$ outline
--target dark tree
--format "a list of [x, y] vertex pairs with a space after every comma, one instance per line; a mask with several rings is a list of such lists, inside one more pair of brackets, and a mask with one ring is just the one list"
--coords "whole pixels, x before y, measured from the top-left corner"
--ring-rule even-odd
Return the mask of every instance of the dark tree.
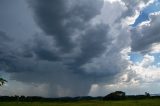
[[150, 97], [150, 94], [147, 92], [145, 92], [145, 96], [148, 97]]
[[8, 81], [2, 78], [0, 78], [0, 86], [4, 85], [4, 84]]
[[120, 100], [125, 99], [125, 92], [119, 91], [115, 91], [117, 92], [113, 92], [104, 97], [104, 100]]

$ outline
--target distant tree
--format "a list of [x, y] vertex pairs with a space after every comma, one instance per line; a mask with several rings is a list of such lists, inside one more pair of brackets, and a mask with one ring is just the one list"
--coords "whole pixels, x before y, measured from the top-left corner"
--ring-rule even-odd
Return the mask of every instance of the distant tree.
[[145, 92], [145, 96], [148, 97], [150, 97], [150, 94], [147, 92]]
[[125, 99], [125, 92], [120, 91], [116, 91], [114, 92], [113, 92], [109, 94], [104, 97], [104, 100], [118, 100]]
[[0, 86], [4, 85], [4, 84], [8, 81], [2, 78], [0, 78]]

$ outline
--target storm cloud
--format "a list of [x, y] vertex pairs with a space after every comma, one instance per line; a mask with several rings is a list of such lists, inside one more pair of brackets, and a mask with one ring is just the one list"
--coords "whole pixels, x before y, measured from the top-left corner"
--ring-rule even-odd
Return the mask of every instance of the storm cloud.
[[100, 11], [103, 5], [103, 0], [96, 0], [93, 2], [89, 0], [74, 1], [70, 0], [66, 1], [62, 0], [55, 0], [57, 1], [47, 0], [48, 1], [38, 0], [32, 1], [30, 0], [29, 2], [31, 7], [32, 7], [35, 14], [35, 19], [40, 28], [48, 35], [53, 36], [57, 45], [61, 50], [63, 52], [67, 52], [71, 51], [74, 47], [75, 46], [73, 38], [76, 34], [75, 33], [80, 30], [85, 29], [91, 19], [95, 17], [98, 14], [100, 14]]
[[[30, 84], [34, 83], [39, 84], [47, 84], [48, 96], [76, 96], [87, 95], [90, 89], [92, 84], [97, 83], [109, 83], [114, 82], [115, 77], [120, 74], [123, 69], [127, 67], [127, 62], [121, 56], [121, 51], [128, 46], [129, 42], [121, 42], [126, 34], [123, 37], [123, 34], [128, 32], [123, 31], [113, 37], [110, 31], [111, 29], [110, 25], [104, 23], [99, 21], [99, 23], [93, 23], [93, 20], [98, 20], [97, 16], [101, 14], [104, 3], [104, 0], [80, 0], [76, 1], [72, 0], [58, 0], [54, 1], [50, 0], [45, 1], [43, 0], [37, 0], [33, 1], [29, 0], [27, 2], [29, 7], [32, 12], [35, 21], [37, 25], [42, 31], [34, 35], [33, 35], [32, 39], [22, 44], [20, 42], [16, 45], [22, 45], [13, 48], [9, 47], [10, 51], [10, 54], [2, 53], [6, 55], [1, 58], [1, 63], [3, 63], [2, 69], [11, 74], [11, 79], [23, 82], [23, 83]], [[5, 39], [3, 32], [1, 36]], [[119, 26], [120, 29], [124, 29], [120, 25]], [[124, 65], [120, 64], [123, 60]], [[118, 28], [114, 29], [114, 30], [118, 31]], [[110, 5], [109, 9], [110, 8], [114, 9]], [[11, 45], [12, 45], [16, 42], [12, 42]], [[120, 46], [116, 47], [117, 43]], [[118, 63], [114, 64], [115, 60]]]
[[[110, 1], [98, 0], [26, 0], [27, 8], [26, 10], [30, 12], [32, 34], [28, 33], [23, 35], [18, 33], [17, 35], [10, 33], [9, 34], [4, 31], [0, 31], [0, 70], [9, 73], [10, 79], [11, 80], [17, 81], [27, 85], [33, 86], [35, 90], [37, 86], [38, 91], [46, 92], [39, 94], [44, 94], [48, 97], [73, 96], [83, 96], [88, 94], [94, 84], [116, 84], [121, 81], [120, 77], [124, 74], [128, 73], [128, 80], [125, 82], [129, 82], [134, 76], [128, 68], [131, 63], [128, 58], [128, 53], [132, 51], [141, 51], [153, 44], [159, 42], [158, 37], [159, 33], [158, 28], [158, 17], [152, 20], [150, 26], [141, 26], [141, 29], [132, 29], [123, 21], [128, 17], [134, 16], [135, 14], [134, 8], [142, 2], [129, 0], [124, 0], [111, 3]], [[27, 32], [29, 28], [23, 29]], [[20, 30], [17, 27], [16, 33]], [[152, 26], [153, 30], [148, 30]], [[149, 39], [153, 33], [152, 39]], [[4, 29], [0, 25], [0, 29]], [[31, 92], [27, 94], [33, 93]]]

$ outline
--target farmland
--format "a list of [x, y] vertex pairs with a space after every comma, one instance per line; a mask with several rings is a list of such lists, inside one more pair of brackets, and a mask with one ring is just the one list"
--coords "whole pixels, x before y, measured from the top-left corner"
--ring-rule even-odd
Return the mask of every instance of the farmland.
[[160, 99], [143, 99], [141, 100], [129, 100], [113, 101], [108, 101], [92, 100], [81, 101], [73, 102], [0, 102], [0, 106], [160, 106]]

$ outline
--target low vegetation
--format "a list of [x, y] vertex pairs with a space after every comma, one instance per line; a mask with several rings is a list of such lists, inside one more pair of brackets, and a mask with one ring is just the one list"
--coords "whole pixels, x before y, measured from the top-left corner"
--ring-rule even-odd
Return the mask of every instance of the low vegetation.
[[90, 101], [86, 101], [70, 102], [0, 102], [0, 106], [160, 106], [160, 99], [146, 99], [142, 100], [129, 100], [113, 101], [102, 101], [96, 100]]
[[88, 96], [82, 97], [71, 97], [53, 98], [46, 98], [35, 96], [26, 96], [28, 97], [22, 96], [0, 96], [0, 106], [160, 106], [160, 96], [150, 96], [150, 94], [146, 92], [145, 95], [133, 95], [127, 96], [126, 97], [125, 92], [120, 91], [116, 91], [109, 94], [104, 97], [92, 97]]

